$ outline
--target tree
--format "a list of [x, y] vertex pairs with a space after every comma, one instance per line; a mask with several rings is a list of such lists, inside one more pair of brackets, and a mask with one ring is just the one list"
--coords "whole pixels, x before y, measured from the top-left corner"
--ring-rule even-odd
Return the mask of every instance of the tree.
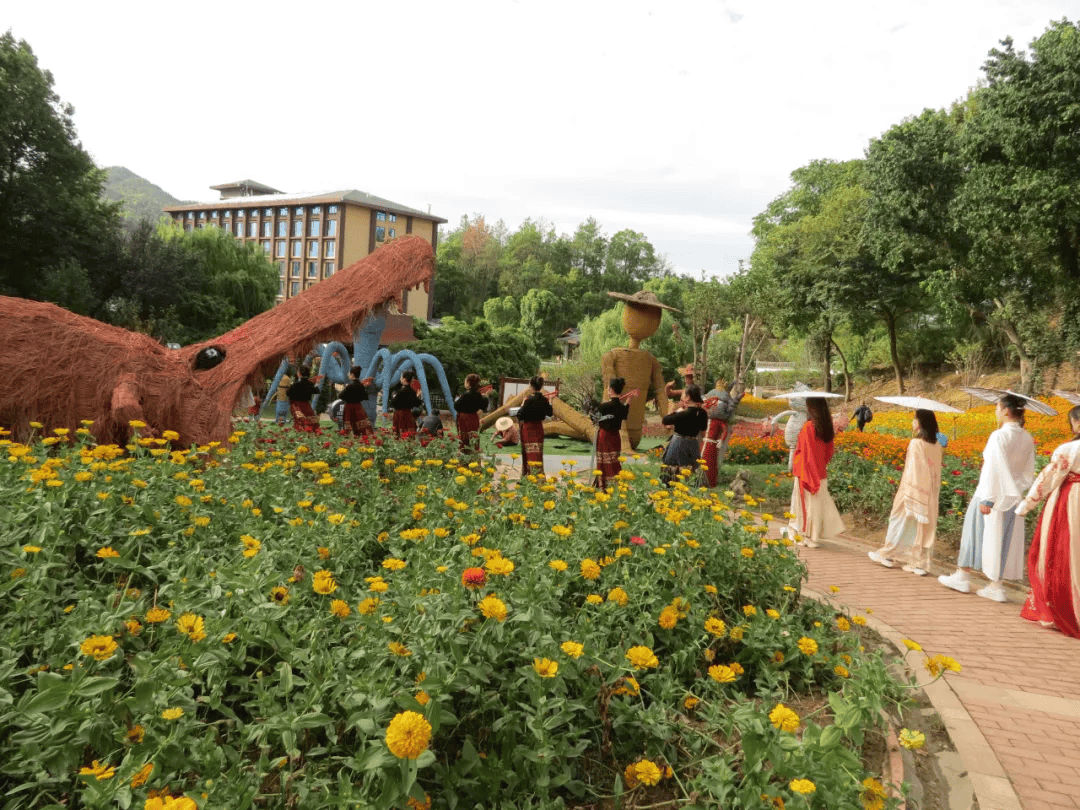
[[562, 324], [558, 298], [547, 289], [532, 289], [522, 298], [520, 308], [521, 313], [520, 328], [523, 334], [532, 341], [533, 347], [538, 356], [544, 357], [550, 355], [554, 346], [554, 340], [558, 335]]
[[491, 298], [484, 302], [483, 311], [483, 316], [494, 328], [519, 326], [520, 320], [520, 314], [516, 300], [510, 296]]
[[460, 392], [466, 375], [473, 372], [497, 386], [501, 377], [529, 378], [539, 370], [539, 360], [532, 350], [529, 340], [516, 328], [493, 328], [486, 320], [478, 319], [470, 323], [449, 316], [444, 318], [440, 327], [434, 330], [425, 322], [414, 318], [414, 331], [417, 341], [400, 346], [420, 353], [427, 352], [438, 358], [446, 373], [452, 392]]
[[632, 293], [640, 289], [645, 280], [666, 271], [666, 267], [656, 255], [653, 247], [644, 234], [628, 229], [617, 232], [612, 238], [608, 246], [606, 262], [606, 272], [608, 283], [614, 291]]
[[100, 196], [105, 177], [78, 142], [70, 105], [62, 103], [53, 89], [52, 73], [41, 69], [29, 45], [8, 32], [0, 36], [0, 293], [31, 298], [43, 298], [43, 285], [48, 279], [52, 293], [75, 289], [77, 298], [86, 292], [79, 269], [92, 266], [101, 246], [118, 228], [118, 205], [105, 202]]

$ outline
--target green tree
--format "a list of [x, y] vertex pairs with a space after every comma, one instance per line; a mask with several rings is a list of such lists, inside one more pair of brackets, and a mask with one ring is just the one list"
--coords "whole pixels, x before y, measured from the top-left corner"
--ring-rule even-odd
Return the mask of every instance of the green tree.
[[509, 296], [491, 298], [484, 302], [483, 311], [484, 318], [495, 328], [504, 327], [517, 327], [520, 322], [520, 313], [516, 299]]
[[52, 296], [72, 292], [77, 308], [89, 306], [83, 268], [92, 267], [101, 247], [111, 239], [119, 224], [118, 206], [101, 200], [104, 172], [97, 169], [77, 139], [72, 106], [62, 103], [53, 89], [52, 73], [41, 69], [29, 45], [8, 32], [0, 36], [0, 293], [31, 298], [43, 298], [46, 282]]
[[559, 305], [559, 299], [547, 289], [530, 289], [521, 300], [520, 309], [521, 314], [520, 329], [532, 342], [533, 347], [538, 356], [545, 357], [552, 353], [555, 339], [561, 331], [562, 318]]
[[427, 352], [438, 358], [444, 369], [453, 393], [461, 393], [466, 374], [473, 373], [497, 386], [501, 377], [529, 378], [539, 370], [539, 361], [531, 346], [529, 339], [516, 328], [493, 328], [485, 319], [477, 319], [470, 323], [449, 316], [443, 319], [439, 328], [433, 329], [425, 322], [414, 318], [414, 331], [417, 341], [401, 346], [417, 352]]

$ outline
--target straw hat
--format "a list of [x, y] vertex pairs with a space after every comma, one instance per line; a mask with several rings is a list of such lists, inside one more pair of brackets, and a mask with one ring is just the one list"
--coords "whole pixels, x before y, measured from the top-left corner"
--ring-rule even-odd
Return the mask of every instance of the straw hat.
[[695, 372], [694, 364], [689, 364], [679, 371], [684, 376], [694, 376]]
[[514, 423], [512, 418], [508, 416], [503, 416], [496, 420], [495, 427], [497, 431], [505, 431], [512, 427]]
[[680, 312], [677, 309], [661, 303], [655, 293], [642, 290], [631, 295], [615, 292], [608, 292], [608, 296], [624, 301], [632, 306], [643, 307], [653, 307], [674, 312]]

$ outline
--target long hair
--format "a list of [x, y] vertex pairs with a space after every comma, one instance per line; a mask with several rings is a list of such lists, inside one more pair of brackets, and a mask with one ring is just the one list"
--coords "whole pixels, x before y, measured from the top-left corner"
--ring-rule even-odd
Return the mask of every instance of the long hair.
[[700, 387], [694, 384], [690, 384], [685, 388], [684, 393], [685, 398], [697, 405], [701, 405], [703, 401]]
[[820, 397], [811, 397], [806, 399], [807, 410], [809, 421], [813, 424], [818, 439], [826, 443], [834, 441], [835, 433], [830, 412], [826, 398]]
[[[1068, 417], [1071, 429], [1072, 425], [1080, 422], [1080, 405], [1077, 405], [1068, 412]], [[1080, 431], [1074, 435], [1074, 439], [1080, 440]]]
[[939, 429], [935, 414], [931, 410], [919, 409], [915, 411], [915, 417], [919, 423], [920, 431], [920, 437], [929, 444], [937, 444], [937, 436]]

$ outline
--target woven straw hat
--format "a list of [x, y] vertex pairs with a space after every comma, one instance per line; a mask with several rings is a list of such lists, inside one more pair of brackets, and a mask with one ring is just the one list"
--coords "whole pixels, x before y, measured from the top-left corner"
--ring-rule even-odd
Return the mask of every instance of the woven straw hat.
[[642, 290], [631, 295], [615, 292], [608, 292], [608, 296], [624, 301], [632, 306], [643, 307], [653, 307], [674, 312], [680, 311], [662, 303], [661, 303], [655, 293]]
[[513, 426], [513, 419], [508, 416], [503, 416], [496, 420], [495, 427], [497, 431], [505, 431]]

